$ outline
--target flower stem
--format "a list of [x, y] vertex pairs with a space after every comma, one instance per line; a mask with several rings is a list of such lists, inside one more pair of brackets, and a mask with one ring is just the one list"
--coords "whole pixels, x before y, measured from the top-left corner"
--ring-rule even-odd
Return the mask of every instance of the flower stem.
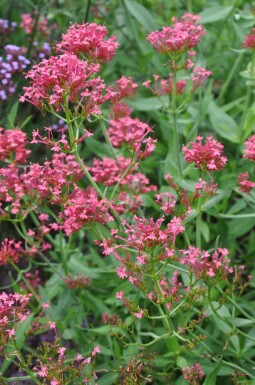
[[113, 147], [111, 142], [106, 128], [105, 123], [103, 116], [100, 116], [99, 119], [100, 126], [106, 142], [112, 155], [114, 159], [116, 159], [116, 155]]
[[177, 164], [179, 169], [180, 174], [182, 174], [182, 168], [180, 156], [180, 143], [178, 130], [177, 123], [177, 110], [176, 105], [177, 85], [177, 72], [175, 68], [173, 68], [173, 72], [172, 91], [172, 102], [171, 106], [172, 110], [173, 128], [173, 132], [175, 148]]

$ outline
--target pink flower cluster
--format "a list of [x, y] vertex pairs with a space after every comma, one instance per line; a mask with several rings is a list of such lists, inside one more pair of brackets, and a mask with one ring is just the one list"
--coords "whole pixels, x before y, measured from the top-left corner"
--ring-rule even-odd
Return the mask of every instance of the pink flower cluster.
[[25, 133], [18, 129], [6, 130], [0, 127], [0, 160], [8, 160], [12, 162], [20, 164], [21, 163], [25, 163], [31, 151], [25, 148], [28, 143]]
[[182, 255], [179, 260], [182, 264], [186, 265], [189, 269], [197, 278], [208, 277], [214, 277], [218, 272], [222, 272], [221, 277], [229, 273], [233, 273], [233, 268], [229, 267], [230, 259], [226, 258], [229, 253], [228, 249], [219, 248], [212, 254], [206, 251], [203, 251], [196, 247], [190, 246], [188, 250], [182, 250]]
[[[20, 26], [27, 34], [31, 34], [33, 31], [33, 30], [35, 23], [35, 17], [31, 16], [33, 15], [29, 13], [26, 13], [21, 15], [21, 20]], [[48, 25], [48, 20], [47, 18], [43, 18], [38, 21], [37, 28], [37, 32], [38, 30], [41, 34], [48, 35], [49, 28]]]
[[61, 43], [56, 45], [57, 51], [64, 52], [69, 52], [73, 53], [77, 55], [81, 54], [85, 54], [89, 60], [94, 60], [100, 62], [105, 62], [112, 59], [119, 44], [116, 41], [115, 36], [110, 36], [109, 40], [105, 40], [105, 36], [106, 36], [108, 32], [106, 27], [102, 25], [98, 25], [94, 23], [86, 23], [81, 25], [75, 24], [71, 25], [68, 29], [66, 33], [62, 35]]
[[174, 217], [171, 221], [167, 223], [165, 228], [161, 228], [164, 222], [164, 218], [156, 219], [158, 220], [141, 218], [134, 216], [134, 224], [129, 225], [126, 221], [123, 223], [127, 237], [127, 239], [123, 239], [117, 235], [115, 237], [118, 239], [124, 240], [128, 245], [138, 251], [139, 254], [146, 250], [150, 250], [151, 248], [155, 248], [155, 246], [162, 245], [166, 247], [170, 244], [173, 245], [175, 244], [175, 240], [178, 234], [182, 233], [185, 229], [180, 218]]
[[[249, 176], [248, 172], [244, 172], [246, 173], [239, 173], [238, 176], [238, 182], [240, 191], [242, 191], [248, 194], [250, 194], [251, 190], [255, 187], [255, 183], [253, 181], [249, 180]], [[243, 158], [247, 158], [250, 162], [255, 162], [255, 135], [252, 135], [244, 144], [244, 153]]]
[[[116, 185], [130, 164], [131, 160], [122, 156], [118, 156], [116, 160], [111, 158], [95, 159], [93, 163], [93, 166], [89, 168], [95, 182], [103, 183], [105, 186], [109, 186]], [[156, 189], [156, 186], [148, 186], [149, 180], [144, 174], [137, 172], [137, 165], [134, 165], [120, 182], [120, 187], [123, 188], [127, 187], [131, 189], [135, 192], [144, 193]]]
[[57, 111], [63, 110], [69, 103], [69, 108], [79, 102], [81, 111], [88, 116], [99, 113], [98, 106], [109, 99], [105, 84], [101, 78], [93, 76], [99, 71], [99, 64], [88, 64], [88, 62], [78, 59], [76, 55], [69, 53], [58, 56], [54, 56], [49, 59], [44, 59], [40, 64], [36, 65], [27, 73], [26, 78], [31, 79], [29, 87], [24, 87], [25, 93], [20, 98], [21, 102], [27, 101], [41, 109], [50, 109], [54, 106]]
[[150, 154], [155, 148], [156, 144], [156, 140], [146, 136], [149, 134], [154, 132], [149, 125], [143, 122], [136, 118], [135, 119], [128, 117], [122, 117], [120, 118], [111, 120], [109, 126], [108, 133], [111, 141], [114, 147], [119, 147], [123, 144], [128, 143], [135, 154], [137, 160], [139, 160], [150, 155]]
[[152, 45], [158, 51], [165, 54], [182, 53], [197, 45], [200, 41], [201, 36], [205, 33], [203, 27], [199, 25], [194, 24], [198, 19], [198, 17], [193, 15], [186, 15], [181, 16], [183, 17], [179, 20], [173, 18], [173, 27], [165, 27], [160, 31], [153, 31], [148, 35], [147, 39]]
[[13, 337], [16, 333], [16, 329], [19, 323], [25, 321], [30, 313], [27, 309], [27, 306], [32, 296], [32, 294], [27, 295], [23, 295], [18, 293], [8, 294], [3, 291], [0, 295], [0, 351], [3, 350], [4, 346], [8, 343], [8, 339]]
[[99, 346], [95, 346], [90, 356], [84, 358], [82, 354], [77, 354], [75, 358], [67, 361], [66, 351], [66, 347], [59, 347], [55, 353], [56, 348], [54, 345], [50, 352], [51, 356], [45, 354], [41, 359], [37, 359], [37, 365], [33, 367], [33, 370], [36, 374], [40, 378], [43, 383], [51, 385], [62, 385], [64, 381], [70, 378], [76, 379], [80, 382], [89, 383], [89, 378], [94, 377], [93, 368], [97, 355], [101, 350]]
[[30, 253], [24, 249], [21, 245], [21, 241], [15, 242], [15, 240], [13, 239], [8, 239], [6, 238], [1, 242], [0, 247], [0, 266], [6, 264], [10, 261], [14, 263], [17, 263], [20, 259], [22, 257], [26, 255], [29, 255]]
[[52, 204], [61, 204], [65, 198], [62, 195], [63, 190], [65, 190], [66, 186], [79, 181], [83, 175], [81, 168], [75, 160], [74, 155], [69, 155], [62, 153], [53, 154], [52, 161], [45, 161], [43, 165], [37, 164], [39, 163], [31, 164], [28, 171], [21, 175], [21, 180], [25, 186], [29, 186], [30, 190], [34, 190], [41, 198], [46, 198]]
[[224, 148], [222, 144], [214, 139], [213, 137], [209, 136], [206, 139], [204, 145], [202, 142], [204, 137], [199, 136], [196, 138], [196, 142], [191, 142], [191, 149], [187, 146], [183, 146], [184, 158], [188, 163], [195, 163], [196, 167], [206, 170], [210, 172], [215, 171], [219, 171], [226, 165], [227, 159], [223, 154], [223, 150]]
[[243, 157], [249, 159], [251, 161], [255, 162], [255, 135], [252, 135], [244, 144], [245, 148], [244, 149], [244, 153]]
[[198, 385], [200, 384], [200, 380], [205, 376], [205, 374], [202, 369], [199, 363], [198, 363], [194, 365], [183, 369], [183, 375], [185, 380], [191, 385]]
[[245, 192], [246, 194], [250, 194], [251, 191], [254, 187], [255, 189], [255, 182], [249, 180], [249, 176], [248, 172], [244, 172], [246, 173], [240, 173], [238, 174], [238, 178], [239, 190]]
[[64, 205], [64, 209], [63, 213], [59, 213], [59, 217], [63, 220], [63, 224], [60, 226], [65, 232], [68, 236], [72, 233], [81, 229], [85, 225], [90, 225], [94, 222], [96, 222], [104, 224], [109, 221], [113, 220], [113, 218], [109, 213], [109, 202], [105, 199], [99, 199], [96, 192], [92, 188], [88, 187], [85, 191], [76, 186], [73, 191], [68, 198]]
[[243, 47], [246, 48], [251, 49], [255, 49], [255, 28], [253, 28], [251, 34], [247, 34], [243, 43]]

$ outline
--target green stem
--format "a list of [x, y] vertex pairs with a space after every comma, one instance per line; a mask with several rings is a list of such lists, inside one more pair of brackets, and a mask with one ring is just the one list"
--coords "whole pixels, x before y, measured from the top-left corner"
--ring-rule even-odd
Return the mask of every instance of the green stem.
[[178, 355], [181, 349], [177, 338], [175, 334], [173, 325], [170, 318], [171, 314], [168, 309], [165, 303], [164, 302], [164, 298], [160, 285], [158, 281], [157, 275], [155, 271], [154, 264], [153, 256], [152, 255], [151, 266], [151, 270], [152, 278], [156, 291], [158, 294], [161, 303], [163, 304], [164, 310], [164, 312], [160, 304], [157, 306], [162, 318], [162, 322], [170, 334], [172, 333], [172, 335], [167, 342], [167, 345], [171, 351], [175, 352], [176, 355]]
[[119, 179], [116, 185], [115, 186], [110, 198], [110, 200], [112, 200], [121, 182], [126, 176], [130, 170], [134, 165], [135, 164], [133, 160], [133, 156], [129, 165], [125, 171]]
[[103, 116], [100, 116], [99, 119], [100, 126], [106, 142], [113, 157], [115, 159], [117, 158], [113, 147], [111, 142], [106, 128], [105, 123]]
[[176, 155], [177, 164], [179, 169], [180, 174], [182, 174], [182, 168], [180, 156], [180, 145], [178, 129], [177, 122], [177, 110], [176, 105], [177, 85], [177, 73], [175, 68], [173, 68], [173, 73], [172, 92], [172, 112], [173, 126], [174, 140]]
[[217, 102], [219, 104], [226, 93], [232, 80], [235, 75], [236, 77], [236, 72], [239, 65], [243, 58], [243, 52], [241, 52], [238, 56], [231, 70], [228, 75], [228, 76], [222, 87], [218, 97]]

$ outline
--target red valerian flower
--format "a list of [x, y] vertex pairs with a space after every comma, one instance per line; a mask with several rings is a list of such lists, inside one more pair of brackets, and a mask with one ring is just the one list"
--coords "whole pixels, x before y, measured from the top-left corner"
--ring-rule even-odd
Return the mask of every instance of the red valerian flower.
[[200, 41], [201, 36], [205, 33], [203, 27], [200, 25], [196, 25], [193, 23], [199, 19], [193, 17], [189, 13], [189, 17], [183, 16], [179, 22], [176, 18], [173, 18], [173, 27], [165, 27], [160, 31], [153, 31], [148, 35], [147, 39], [157, 51], [166, 54], [178, 53], [182, 53], [197, 45]]
[[249, 180], [249, 176], [248, 172], [244, 173], [240, 173], [238, 174], [238, 178], [239, 190], [245, 192], [246, 194], [250, 194], [250, 193], [253, 188], [255, 188], [255, 183], [253, 181]]
[[253, 135], [244, 143], [245, 147], [244, 149], [244, 153], [243, 157], [249, 159], [251, 161], [255, 161], [255, 135]]
[[251, 34], [247, 34], [244, 41], [242, 45], [244, 48], [253, 49], [255, 49], [255, 28], [253, 28]]
[[108, 32], [106, 27], [102, 25], [98, 25], [94, 23], [86, 23], [81, 25], [77, 24], [74, 24], [70, 26], [65, 34], [62, 34], [61, 43], [56, 45], [57, 51], [64, 52], [71, 52], [75, 54], [85, 54], [88, 59], [100, 62], [105, 62], [109, 60], [114, 56], [119, 43], [114, 40], [116, 40], [115, 36], [110, 36], [108, 40], [105, 40], [105, 36], [106, 36]]
[[143, 122], [138, 119], [129, 118], [128, 116], [123, 118], [115, 119], [110, 121], [110, 126], [108, 132], [111, 141], [114, 147], [118, 147], [124, 143], [128, 143], [133, 151], [136, 153], [136, 158], [141, 159], [148, 156], [155, 149], [156, 145], [156, 140], [151, 138], [152, 137], [147, 137], [148, 134], [153, 132], [152, 128], [147, 124]]
[[26, 78], [31, 79], [29, 87], [24, 87], [25, 93], [20, 98], [21, 103], [26, 101], [43, 110], [50, 110], [54, 107], [58, 111], [63, 110], [68, 102], [69, 108], [79, 105], [80, 110], [88, 116], [92, 114], [97, 114], [100, 112], [98, 106], [108, 100], [110, 96], [103, 80], [99, 77], [94, 77], [99, 70], [100, 66], [94, 63], [90, 64], [87, 61], [79, 60], [75, 54], [67, 53], [60, 56], [54, 56], [49, 59], [45, 59], [40, 63], [36, 65], [27, 73]]
[[3, 128], [0, 128], [0, 160], [5, 160], [7, 159], [12, 162], [19, 163], [25, 163], [29, 154], [30, 154], [30, 150], [26, 149], [26, 145], [28, 144], [25, 133], [18, 129], [6, 130], [5, 132]]
[[198, 385], [200, 384], [200, 380], [205, 376], [205, 374], [202, 369], [199, 363], [198, 363], [194, 365], [186, 368], [183, 368], [183, 375], [185, 380], [191, 385]]
[[226, 165], [227, 159], [223, 154], [223, 150], [224, 148], [222, 144], [210, 136], [205, 140], [205, 144], [202, 144], [203, 137], [199, 136], [196, 138], [196, 142], [191, 142], [191, 149], [187, 146], [183, 146], [184, 158], [188, 163], [195, 163], [197, 167], [210, 172], [215, 171], [213, 170], [219, 171]]

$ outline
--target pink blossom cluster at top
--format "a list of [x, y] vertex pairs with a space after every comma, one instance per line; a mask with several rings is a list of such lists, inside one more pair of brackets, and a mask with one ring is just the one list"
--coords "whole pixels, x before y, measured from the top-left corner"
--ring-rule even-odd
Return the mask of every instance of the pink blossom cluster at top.
[[0, 127], [0, 161], [7, 160], [7, 159], [12, 162], [19, 163], [25, 163], [31, 150], [26, 149], [28, 142], [25, 133], [18, 129], [6, 130]]
[[149, 125], [143, 122], [136, 118], [135, 119], [127, 117], [120, 118], [111, 120], [109, 125], [108, 134], [112, 143], [114, 147], [119, 147], [121, 144], [128, 143], [133, 151], [135, 152], [136, 158], [138, 160], [148, 156], [155, 148], [156, 140], [146, 136], [150, 133], [153, 133], [153, 131]]
[[253, 28], [251, 34], [247, 34], [243, 43], [243, 47], [246, 48], [251, 49], [255, 49], [255, 28]]
[[106, 27], [102, 25], [98, 25], [94, 23], [86, 23], [81, 25], [77, 24], [73, 24], [70, 26], [65, 34], [62, 34], [61, 42], [56, 45], [57, 51], [64, 52], [69, 52], [73, 53], [77, 55], [81, 54], [85, 54], [88, 59], [97, 61], [98, 62], [105, 62], [111, 59], [115, 54], [117, 48], [119, 44], [116, 41], [115, 36], [111, 36], [106, 40], [105, 38], [108, 32]]
[[189, 269], [195, 276], [199, 278], [204, 277], [214, 277], [220, 270], [222, 273], [222, 277], [224, 274], [233, 273], [233, 268], [229, 267], [230, 259], [226, 258], [229, 253], [228, 249], [219, 248], [212, 254], [206, 251], [203, 251], [195, 247], [191, 246], [186, 250], [182, 250], [182, 255], [180, 259], [180, 263], [186, 265]]
[[6, 345], [9, 338], [13, 338], [16, 332], [16, 329], [19, 323], [25, 321], [30, 313], [27, 307], [29, 301], [33, 294], [25, 295], [17, 293], [9, 294], [2, 292], [0, 295], [0, 352], [4, 347]]
[[195, 23], [198, 19], [198, 17], [190, 14], [181, 16], [183, 17], [179, 20], [173, 18], [173, 27], [165, 27], [160, 31], [153, 31], [148, 35], [147, 39], [157, 51], [166, 54], [178, 53], [182, 53], [197, 45], [200, 41], [201, 36], [205, 33], [203, 27], [200, 25], [195, 25]]
[[188, 163], [195, 163], [196, 167], [206, 170], [210, 172], [215, 171], [219, 171], [226, 165], [227, 159], [223, 154], [223, 150], [224, 148], [222, 144], [210, 136], [207, 137], [204, 144], [202, 142], [204, 137], [199, 136], [196, 138], [196, 142], [191, 142], [190, 148], [187, 146], [183, 146], [184, 158]]
[[20, 102], [28, 101], [37, 107], [42, 109], [46, 108], [55, 107], [57, 111], [63, 110], [68, 102], [71, 109], [70, 103], [74, 103], [80, 102], [81, 110], [89, 116], [91, 113], [96, 114], [100, 113], [97, 106], [107, 101], [109, 97], [106, 91], [105, 95], [105, 84], [100, 77], [93, 77], [99, 70], [99, 65], [95, 64], [88, 64], [88, 62], [80, 60], [74, 54], [67, 53], [60, 56], [54, 56], [49, 59], [44, 59], [40, 64], [36, 65], [27, 73], [26, 78], [31, 79], [29, 87], [24, 87], [25, 93], [20, 98]]
[[205, 376], [205, 374], [202, 369], [199, 363], [198, 363], [194, 365], [183, 369], [183, 375], [185, 380], [191, 385], [198, 385], [200, 384], [200, 380]]

